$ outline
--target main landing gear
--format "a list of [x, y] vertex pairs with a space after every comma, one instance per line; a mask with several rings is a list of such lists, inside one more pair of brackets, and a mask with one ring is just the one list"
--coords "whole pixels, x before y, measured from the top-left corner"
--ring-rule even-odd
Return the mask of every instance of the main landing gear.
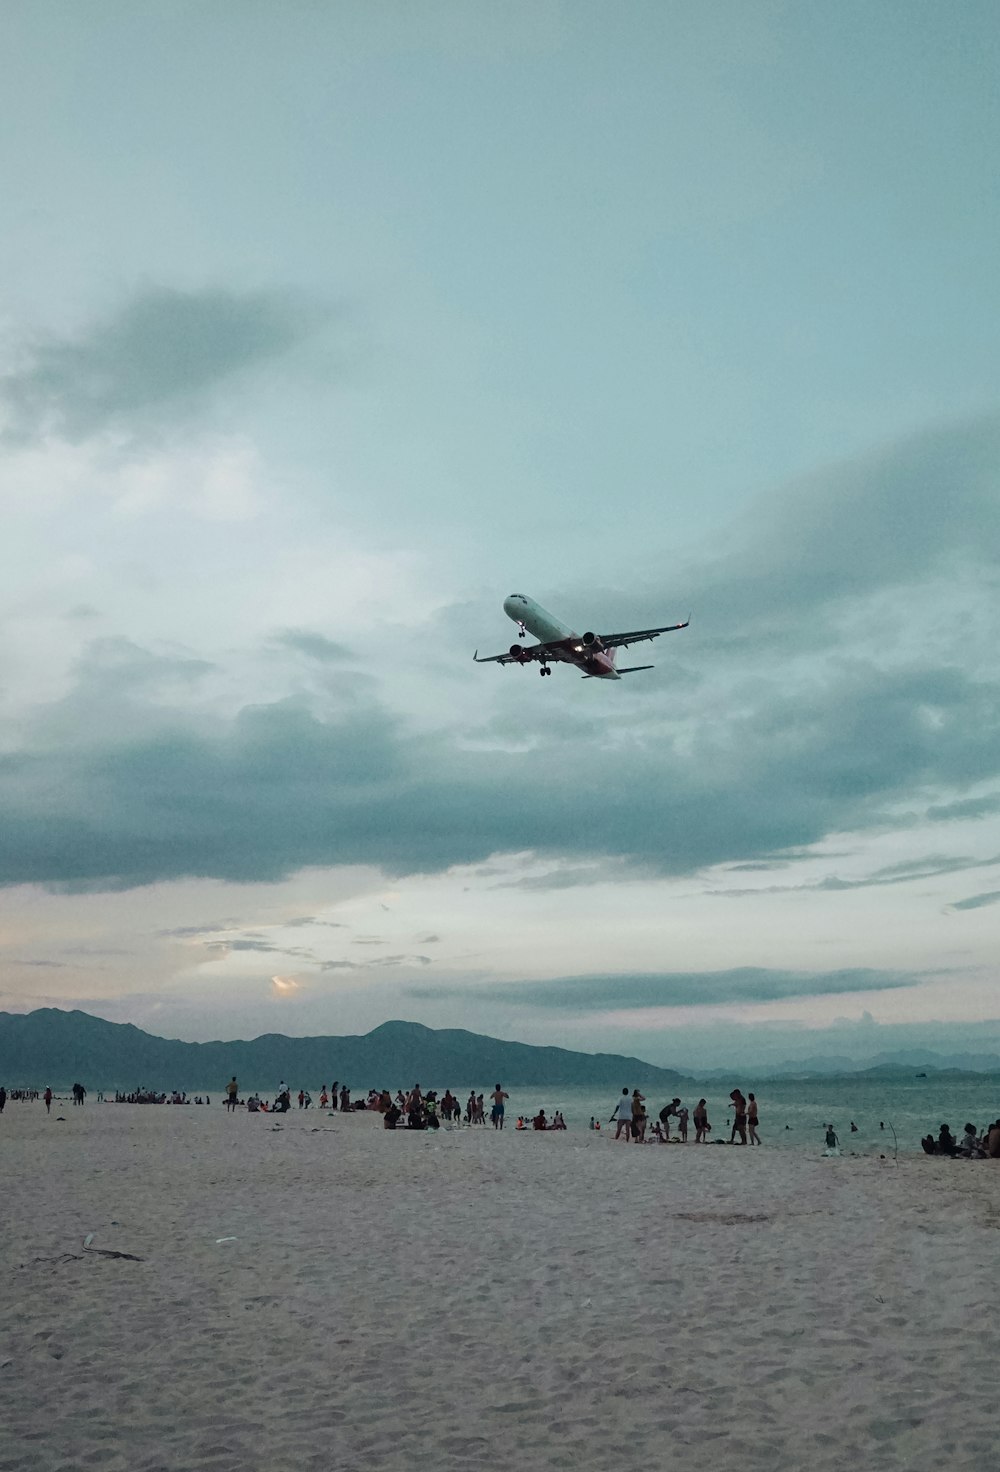
[[547, 665], [542, 664], [540, 668], [540, 675], [542, 676], [551, 675], [551, 668]]

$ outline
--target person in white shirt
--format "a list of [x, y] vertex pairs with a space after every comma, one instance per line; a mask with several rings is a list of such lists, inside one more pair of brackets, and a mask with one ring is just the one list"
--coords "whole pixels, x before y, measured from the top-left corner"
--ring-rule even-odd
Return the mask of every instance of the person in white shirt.
[[616, 1110], [612, 1116], [612, 1120], [617, 1119], [615, 1141], [619, 1138], [624, 1128], [627, 1142], [631, 1139], [632, 1106], [629, 1090], [625, 1087], [618, 1102]]

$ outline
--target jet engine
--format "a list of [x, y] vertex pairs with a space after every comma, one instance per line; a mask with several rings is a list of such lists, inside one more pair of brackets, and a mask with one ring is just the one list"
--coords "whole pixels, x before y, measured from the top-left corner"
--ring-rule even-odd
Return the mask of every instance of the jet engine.
[[602, 650], [604, 646], [600, 638], [594, 632], [588, 631], [582, 635], [581, 642], [587, 650]]
[[511, 658], [520, 662], [522, 661], [525, 653], [524, 646], [515, 642], [510, 647], [508, 652]]

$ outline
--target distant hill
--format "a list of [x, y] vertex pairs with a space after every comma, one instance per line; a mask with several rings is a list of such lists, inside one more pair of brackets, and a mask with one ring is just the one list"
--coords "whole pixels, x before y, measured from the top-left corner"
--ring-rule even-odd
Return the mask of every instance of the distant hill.
[[0, 1081], [10, 1086], [67, 1087], [79, 1079], [89, 1090], [143, 1087], [165, 1090], [220, 1089], [233, 1074], [248, 1085], [269, 1089], [285, 1078], [294, 1089], [337, 1079], [359, 1093], [373, 1086], [397, 1087], [418, 1081], [431, 1087], [490, 1086], [498, 1080], [509, 1086], [592, 1086], [618, 1090], [628, 1085], [668, 1090], [688, 1081], [682, 1074], [629, 1057], [584, 1053], [499, 1040], [462, 1030], [436, 1030], [416, 1023], [390, 1021], [361, 1036], [291, 1037], [273, 1033], [248, 1041], [192, 1043], [155, 1037], [129, 1024], [112, 1023], [83, 1012], [44, 1008], [25, 1014], [0, 1013]]

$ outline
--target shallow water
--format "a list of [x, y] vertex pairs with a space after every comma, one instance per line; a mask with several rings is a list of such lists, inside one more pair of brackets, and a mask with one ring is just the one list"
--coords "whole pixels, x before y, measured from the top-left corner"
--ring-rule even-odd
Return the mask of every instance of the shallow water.
[[[759, 1107], [759, 1134], [768, 1148], [822, 1150], [826, 1124], [832, 1123], [840, 1138], [842, 1151], [892, 1154], [896, 1144], [901, 1152], [920, 1151], [920, 1138], [929, 1131], [936, 1135], [943, 1121], [960, 1137], [966, 1120], [981, 1128], [1000, 1116], [1000, 1076], [975, 1074], [887, 1079], [847, 1075], [828, 1079], [756, 1081], [734, 1072], [733, 1083], [705, 1082], [684, 1093], [683, 1101], [691, 1111], [702, 1095], [707, 1101], [712, 1140], [729, 1140], [733, 1116], [728, 1094], [731, 1086], [755, 1092]], [[591, 1116], [601, 1121], [604, 1132], [617, 1105], [618, 1091], [566, 1086], [558, 1087], [510, 1087], [505, 1129], [513, 1128], [519, 1114], [531, 1119], [542, 1107], [550, 1120], [557, 1109], [563, 1111], [569, 1131], [588, 1130]], [[648, 1092], [646, 1109], [653, 1120], [669, 1097]], [[471, 1088], [447, 1082], [435, 1086], [440, 1097], [449, 1086], [464, 1105]], [[474, 1085], [484, 1096], [489, 1130], [489, 1093], [495, 1080]], [[223, 1106], [224, 1090], [207, 1091], [215, 1107]], [[261, 1097], [270, 1101], [275, 1091], [256, 1086]], [[311, 1089], [316, 1114], [320, 1089]], [[858, 1126], [856, 1134], [849, 1131], [852, 1121]], [[241, 1088], [242, 1097], [254, 1090]], [[693, 1142], [693, 1126], [689, 1128], [689, 1140]]]

